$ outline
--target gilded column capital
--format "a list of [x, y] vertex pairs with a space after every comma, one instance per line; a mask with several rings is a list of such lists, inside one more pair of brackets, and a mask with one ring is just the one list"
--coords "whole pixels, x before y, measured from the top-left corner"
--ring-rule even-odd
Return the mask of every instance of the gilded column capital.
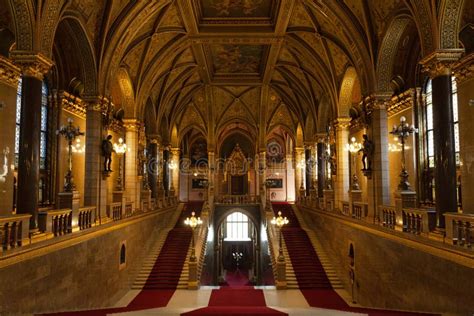
[[423, 71], [429, 74], [430, 78], [434, 79], [434, 78], [442, 76], [447, 76], [451, 75], [453, 68], [464, 53], [464, 49], [447, 49], [443, 50], [439, 50], [432, 53], [419, 62], [422, 65]]
[[323, 144], [327, 142], [328, 137], [327, 133], [319, 133], [315, 135], [316, 141], [317, 144], [321, 144], [321, 143]]
[[2, 82], [12, 87], [17, 88], [21, 73], [21, 69], [13, 63], [13, 61], [5, 57], [0, 55], [0, 82]]
[[457, 82], [460, 84], [470, 79], [474, 78], [474, 53], [471, 53], [460, 60], [455, 66], [453, 70], [453, 72]]
[[100, 112], [102, 113], [105, 112], [111, 103], [110, 102], [106, 97], [98, 96], [83, 96], [83, 101], [86, 102], [87, 106], [86, 107], [87, 111]]
[[21, 69], [23, 75], [27, 77], [32, 77], [42, 81], [44, 79], [44, 75], [48, 73], [51, 68], [54, 64], [54, 62], [45, 56], [40, 53], [36, 53], [25, 51], [13, 51], [10, 56]]
[[151, 134], [147, 136], [147, 139], [149, 143], [154, 144], [160, 145], [161, 143], [161, 136], [157, 134]]
[[337, 131], [338, 130], [344, 130], [349, 128], [352, 120], [350, 117], [339, 117], [334, 121], [334, 125]]
[[123, 119], [123, 125], [126, 131], [134, 132], [138, 132], [140, 129], [142, 124], [141, 123], [138, 119]]

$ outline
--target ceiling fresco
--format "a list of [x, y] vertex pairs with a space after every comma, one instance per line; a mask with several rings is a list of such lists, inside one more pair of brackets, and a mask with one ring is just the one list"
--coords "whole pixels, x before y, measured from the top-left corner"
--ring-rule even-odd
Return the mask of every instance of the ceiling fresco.
[[224, 0], [226, 1], [218, 0], [202, 0], [200, 1], [202, 16], [204, 18], [270, 18], [272, 13], [272, 0]]
[[262, 45], [220, 45], [211, 45], [210, 48], [212, 59], [213, 70], [215, 75], [250, 74], [260, 74], [263, 67], [265, 52], [268, 46]]

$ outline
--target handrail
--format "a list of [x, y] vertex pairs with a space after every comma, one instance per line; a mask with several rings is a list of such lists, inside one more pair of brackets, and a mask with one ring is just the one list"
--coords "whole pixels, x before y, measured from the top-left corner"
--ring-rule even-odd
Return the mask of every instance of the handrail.
[[23, 215], [6, 215], [0, 216], [0, 254], [11, 249], [20, 247], [24, 245], [29, 243], [28, 235], [29, 229], [29, 221], [32, 215], [28, 214]]
[[215, 203], [220, 204], [257, 204], [259, 203], [258, 196], [252, 195], [223, 195], [216, 197], [215, 202]]
[[472, 244], [474, 240], [474, 214], [449, 213], [445, 213], [446, 223], [446, 238], [448, 242], [454, 245], [466, 248], [472, 249]]
[[90, 206], [88, 207], [84, 207], [79, 209], [78, 222], [79, 229], [82, 230], [89, 228], [91, 228], [93, 223], [93, 218], [96, 218], [97, 207], [95, 206]]

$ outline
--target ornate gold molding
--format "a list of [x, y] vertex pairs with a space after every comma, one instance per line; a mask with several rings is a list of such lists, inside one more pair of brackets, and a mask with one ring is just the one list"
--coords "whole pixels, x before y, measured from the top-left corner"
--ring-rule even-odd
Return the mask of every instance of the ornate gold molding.
[[70, 113], [80, 117], [84, 119], [86, 118], [86, 106], [83, 101], [79, 98], [68, 93], [69, 92], [62, 91], [58, 93], [57, 97], [58, 99], [61, 103], [62, 109]]
[[21, 69], [14, 64], [11, 60], [5, 57], [0, 55], [0, 82], [2, 82], [16, 89], [18, 87], [18, 83], [21, 73]]
[[454, 66], [458, 61], [461, 57], [464, 52], [464, 49], [450, 49], [448, 50], [440, 50], [436, 51], [429, 55], [420, 62], [423, 68], [423, 71], [429, 74], [430, 78], [434, 78], [442, 76], [449, 76]]
[[40, 53], [35, 53], [27, 51], [13, 51], [11, 54], [12, 59], [14, 60], [16, 64], [20, 66], [23, 76], [32, 77], [42, 81], [46, 73], [48, 73], [51, 68], [54, 64], [54, 62]]
[[392, 97], [388, 104], [387, 109], [388, 115], [391, 116], [395, 115], [405, 110], [413, 107], [416, 101], [417, 90], [412, 88], [396, 96]]
[[140, 129], [142, 125], [140, 121], [137, 119], [123, 119], [123, 125], [126, 131], [138, 132]]
[[352, 119], [349, 117], [339, 117], [334, 121], [334, 125], [337, 131], [339, 131], [347, 129], [350, 127]]
[[460, 60], [455, 66], [453, 70], [454, 75], [458, 84], [460, 84], [464, 82], [473, 78], [474, 78], [474, 53], [471, 53]]

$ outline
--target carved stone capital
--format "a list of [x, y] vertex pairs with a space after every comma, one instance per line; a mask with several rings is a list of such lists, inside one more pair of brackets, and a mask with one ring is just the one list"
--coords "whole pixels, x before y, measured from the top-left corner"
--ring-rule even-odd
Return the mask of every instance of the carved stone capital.
[[447, 76], [451, 75], [452, 70], [455, 65], [461, 57], [464, 52], [464, 49], [451, 49], [449, 50], [442, 50], [436, 51], [424, 58], [420, 63], [423, 67], [423, 71], [429, 74], [430, 78], [434, 79], [434, 78], [442, 76]]
[[156, 134], [152, 134], [147, 136], [147, 139], [149, 143], [154, 144], [160, 145], [161, 144], [161, 140], [162, 140], [160, 135]]
[[0, 82], [4, 83], [15, 88], [17, 88], [19, 79], [21, 74], [21, 69], [14, 64], [11, 60], [5, 57], [0, 55]]
[[455, 66], [453, 70], [454, 75], [458, 84], [460, 84], [470, 79], [474, 78], [474, 53], [471, 53], [460, 60]]
[[139, 131], [141, 127], [141, 123], [139, 120], [135, 119], [123, 119], [123, 124], [126, 131], [134, 132], [138, 132]]
[[87, 111], [99, 112], [103, 113], [107, 108], [109, 106], [110, 102], [106, 97], [96, 96], [83, 96], [83, 101], [87, 103]]
[[47, 74], [53, 65], [53, 61], [46, 57], [40, 53], [36, 53], [23, 51], [14, 51], [11, 53], [11, 57], [15, 62], [16, 64], [20, 66], [23, 76], [32, 77], [42, 81], [45, 74]]
[[336, 130], [340, 131], [341, 130], [345, 130], [349, 128], [351, 124], [352, 119], [349, 117], [339, 117], [334, 121], [334, 125], [336, 129]]
[[328, 138], [328, 135], [325, 133], [319, 133], [315, 135], [317, 145], [318, 144], [323, 143], [323, 144], [327, 142]]

